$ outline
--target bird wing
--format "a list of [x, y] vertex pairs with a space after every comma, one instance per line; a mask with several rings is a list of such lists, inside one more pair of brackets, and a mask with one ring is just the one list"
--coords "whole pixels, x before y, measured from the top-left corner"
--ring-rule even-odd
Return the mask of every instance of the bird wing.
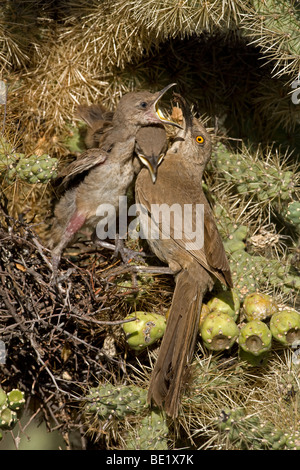
[[88, 126], [93, 127], [95, 122], [104, 121], [112, 121], [113, 116], [113, 112], [108, 111], [103, 105], [99, 104], [94, 104], [92, 105], [78, 105], [76, 112], [76, 116], [85, 122]]
[[101, 149], [95, 148], [97, 149], [88, 149], [75, 160], [68, 165], [58, 174], [58, 178], [63, 178], [60, 186], [65, 188], [70, 185], [73, 180], [80, 175], [85, 175], [87, 171], [88, 171], [97, 166], [104, 163], [108, 157], [108, 153]]

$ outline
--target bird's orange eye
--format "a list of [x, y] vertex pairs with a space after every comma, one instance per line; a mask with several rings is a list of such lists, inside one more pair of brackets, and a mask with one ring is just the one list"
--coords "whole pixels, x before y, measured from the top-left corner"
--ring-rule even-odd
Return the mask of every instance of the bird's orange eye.
[[203, 136], [199, 135], [196, 137], [196, 141], [198, 144], [202, 144], [204, 143], [204, 139]]

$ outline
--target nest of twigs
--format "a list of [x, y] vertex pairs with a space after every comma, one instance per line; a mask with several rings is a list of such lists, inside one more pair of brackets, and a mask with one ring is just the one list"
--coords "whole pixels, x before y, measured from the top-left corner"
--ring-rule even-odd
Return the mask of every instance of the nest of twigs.
[[[0, 337], [5, 346], [5, 363], [0, 365], [2, 388], [19, 387], [32, 400], [40, 406], [50, 430], [58, 428], [64, 435], [68, 430], [82, 429], [82, 433], [87, 432], [81, 421], [80, 404], [86, 390], [100, 381], [120, 382], [130, 375], [130, 352], [126, 353], [126, 342], [121, 326], [127, 313], [137, 307], [134, 302], [129, 304], [124, 301], [130, 289], [120, 289], [116, 281], [120, 275], [135, 276], [131, 266], [127, 266], [118, 261], [111, 262], [112, 254], [104, 250], [100, 251], [82, 243], [79, 254], [72, 252], [76, 259], [76, 264], [72, 262], [72, 254], [63, 258], [57, 280], [53, 280], [52, 266], [50, 262], [51, 254], [42, 244], [30, 226], [14, 219], [6, 217], [7, 226], [0, 227], [0, 306], [1, 310], [0, 323]], [[132, 287], [133, 293], [137, 292], [140, 287]], [[172, 286], [166, 294], [170, 297]]]

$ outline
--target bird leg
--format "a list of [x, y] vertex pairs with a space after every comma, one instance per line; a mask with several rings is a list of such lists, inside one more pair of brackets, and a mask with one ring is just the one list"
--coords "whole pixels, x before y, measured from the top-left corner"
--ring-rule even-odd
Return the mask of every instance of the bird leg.
[[52, 267], [54, 275], [56, 277], [57, 270], [60, 262], [61, 256], [63, 249], [67, 246], [74, 236], [80, 229], [84, 224], [86, 219], [85, 215], [82, 214], [76, 211], [72, 216], [68, 223], [65, 231], [64, 231], [59, 243], [55, 247], [52, 252]]
[[122, 260], [124, 264], [128, 264], [132, 260], [142, 261], [140, 259], [147, 255], [143, 252], [137, 252], [129, 248], [125, 247], [124, 240], [119, 237], [119, 234], [116, 234], [116, 240], [115, 245], [106, 241], [99, 239], [96, 235], [96, 231], [94, 231], [92, 237], [92, 241], [97, 245], [110, 250], [114, 251], [113, 255], [113, 259], [116, 259], [120, 255]]

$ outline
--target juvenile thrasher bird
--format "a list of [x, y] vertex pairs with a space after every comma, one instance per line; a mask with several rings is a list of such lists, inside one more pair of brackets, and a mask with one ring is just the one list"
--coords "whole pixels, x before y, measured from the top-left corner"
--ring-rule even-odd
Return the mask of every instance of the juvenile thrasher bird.
[[163, 117], [158, 107], [158, 102], [168, 89], [175, 84], [171, 84], [159, 92], [154, 93], [146, 92], [134, 92], [123, 95], [114, 113], [112, 121], [112, 127], [104, 133], [100, 148], [90, 149], [82, 156], [68, 166], [60, 176], [65, 176], [63, 183], [67, 186], [79, 176], [84, 178], [80, 183], [67, 190], [56, 206], [54, 213], [54, 217], [48, 245], [52, 250], [52, 263], [55, 271], [58, 266], [63, 249], [74, 240], [79, 230], [85, 227], [95, 228], [102, 217], [97, 210], [100, 204], [108, 204], [118, 210], [120, 196], [124, 196], [134, 177], [135, 171], [133, 163], [133, 152], [135, 147], [137, 131], [143, 126], [163, 123], [180, 127], [178, 124]]
[[[230, 269], [221, 238], [217, 229], [211, 209], [202, 190], [202, 177], [205, 167], [211, 156], [211, 143], [209, 134], [201, 124], [193, 117], [189, 108], [181, 96], [175, 95], [182, 106], [185, 123], [185, 130], [178, 133], [174, 143], [168, 151], [160, 166], [156, 183], [154, 185], [145, 168], [141, 170], [136, 181], [136, 202], [142, 205], [140, 216], [140, 226], [152, 250], [160, 260], [168, 264], [175, 277], [176, 284], [166, 328], [160, 348], [158, 357], [152, 373], [148, 395], [148, 401], [164, 408], [167, 414], [175, 418], [178, 413], [180, 394], [188, 364], [192, 358], [198, 331], [199, 319], [203, 296], [207, 290], [211, 288], [217, 279], [227, 286], [232, 286]], [[155, 205], [165, 204], [169, 207], [177, 208], [174, 217], [170, 219], [170, 237], [166, 230], [163, 218], [154, 212]], [[192, 236], [198, 228], [197, 213], [197, 205], [204, 205], [204, 218], [203, 237], [194, 241]], [[181, 220], [175, 217], [182, 214], [185, 207], [191, 207], [189, 224], [182, 229]], [[158, 230], [158, 237], [152, 237], [148, 230], [152, 223]]]
[[[135, 172], [138, 173], [141, 168], [140, 162], [149, 169], [153, 182], [155, 182], [157, 169], [163, 158], [168, 148], [168, 144], [166, 132], [162, 124], [155, 124], [141, 127], [136, 135], [135, 154], [140, 160], [134, 160]], [[85, 143], [88, 148], [95, 148], [100, 147], [105, 138], [106, 132], [112, 129], [113, 112], [107, 111], [103, 105], [98, 104], [92, 105], [80, 105], [77, 109], [77, 116], [87, 124], [87, 133], [85, 139]], [[93, 158], [93, 151], [90, 156]]]

